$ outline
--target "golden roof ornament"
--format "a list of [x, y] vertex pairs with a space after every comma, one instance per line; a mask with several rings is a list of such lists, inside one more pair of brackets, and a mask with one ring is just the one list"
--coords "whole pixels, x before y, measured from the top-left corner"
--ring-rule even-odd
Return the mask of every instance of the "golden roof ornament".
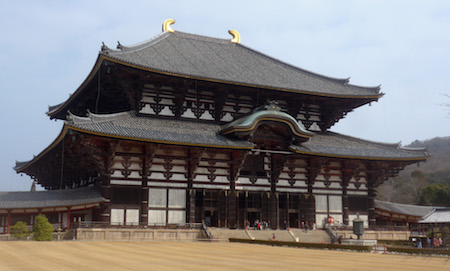
[[164, 32], [168, 32], [173, 33], [175, 32], [173, 28], [170, 26], [175, 23], [175, 20], [174, 20], [170, 18], [169, 18], [165, 20], [162, 25], [162, 31]]
[[240, 43], [240, 35], [238, 31], [234, 30], [230, 30], [228, 31], [229, 33], [230, 34], [234, 37], [231, 40], [232, 43]]

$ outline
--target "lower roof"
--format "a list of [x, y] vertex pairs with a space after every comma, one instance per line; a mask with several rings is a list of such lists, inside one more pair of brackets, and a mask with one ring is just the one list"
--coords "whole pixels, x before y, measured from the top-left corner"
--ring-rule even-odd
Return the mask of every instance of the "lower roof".
[[435, 209], [434, 211], [423, 218], [424, 219], [418, 222], [420, 223], [450, 223], [450, 208], [438, 208], [440, 209]]
[[376, 200], [375, 201], [375, 209], [379, 209], [393, 213], [406, 215], [411, 216], [421, 217], [421, 218], [425, 216], [431, 212], [435, 209], [435, 207], [429, 206], [424, 206], [408, 204], [395, 203], [391, 202]]
[[[185, 120], [180, 120], [139, 115], [133, 111], [125, 112], [104, 115], [89, 113], [87, 117], [81, 117], [73, 115], [69, 115], [60, 136], [48, 147], [31, 161], [25, 162], [16, 162], [15, 171], [20, 172], [34, 162], [38, 160], [61, 141], [69, 130], [99, 136], [111, 138], [164, 144], [232, 149], [250, 150], [255, 148], [255, 144], [246, 140], [224, 136], [220, 134], [222, 128], [219, 124]], [[399, 144], [390, 144], [374, 142], [327, 131], [325, 132], [316, 132], [309, 140], [298, 145], [290, 145], [290, 152], [295, 153], [316, 156], [368, 160], [412, 162], [426, 160], [429, 156], [425, 149], [410, 149], [400, 148]]]
[[85, 187], [81, 188], [62, 190], [36, 191], [28, 192], [0, 192], [0, 209], [15, 209], [38, 208], [61, 207], [92, 204], [106, 201], [101, 194], [101, 189], [98, 187]]

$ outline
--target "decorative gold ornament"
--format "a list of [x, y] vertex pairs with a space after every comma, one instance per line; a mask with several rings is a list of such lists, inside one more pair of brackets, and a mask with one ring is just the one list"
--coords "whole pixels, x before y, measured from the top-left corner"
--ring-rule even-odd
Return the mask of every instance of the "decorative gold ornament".
[[168, 32], [173, 33], [175, 32], [173, 28], [170, 26], [175, 23], [175, 20], [174, 20], [170, 18], [169, 18], [165, 20], [162, 25], [162, 31], [164, 32]]
[[234, 37], [231, 40], [232, 43], [240, 43], [240, 35], [238, 31], [234, 30], [230, 30], [228, 31], [229, 33], [230, 34]]

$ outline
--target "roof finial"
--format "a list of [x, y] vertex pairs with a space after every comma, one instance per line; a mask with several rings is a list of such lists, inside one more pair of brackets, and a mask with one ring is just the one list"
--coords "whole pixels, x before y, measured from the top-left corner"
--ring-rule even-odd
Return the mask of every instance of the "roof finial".
[[163, 22], [162, 29], [163, 32], [168, 32], [173, 33], [175, 32], [173, 28], [171, 28], [171, 25], [175, 23], [175, 20], [174, 20], [170, 18], [167, 19]]
[[230, 30], [228, 31], [229, 33], [230, 34], [234, 37], [231, 40], [232, 43], [240, 43], [240, 35], [238, 31], [234, 30]]

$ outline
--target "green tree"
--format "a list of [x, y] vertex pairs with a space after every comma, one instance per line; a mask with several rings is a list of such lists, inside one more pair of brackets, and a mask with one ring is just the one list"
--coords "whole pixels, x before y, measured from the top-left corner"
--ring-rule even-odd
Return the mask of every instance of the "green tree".
[[25, 237], [29, 235], [29, 231], [26, 223], [22, 221], [18, 221], [16, 224], [11, 227], [11, 234], [15, 237], [19, 239], [23, 239]]
[[47, 218], [46, 217], [46, 216], [41, 214], [36, 217], [35, 223], [33, 227], [33, 240], [40, 241], [52, 241], [53, 239], [52, 233], [54, 230], [53, 226], [49, 223]]
[[425, 187], [424, 188], [421, 196], [419, 202], [419, 204], [430, 205], [441, 206], [445, 206], [450, 207], [450, 187], [449, 185], [441, 184], [432, 184]]

